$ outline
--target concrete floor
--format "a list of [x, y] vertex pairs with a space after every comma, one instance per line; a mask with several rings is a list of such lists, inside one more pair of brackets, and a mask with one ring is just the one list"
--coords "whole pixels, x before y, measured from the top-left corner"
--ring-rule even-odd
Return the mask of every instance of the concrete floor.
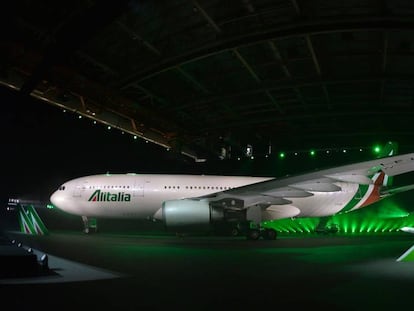
[[[396, 262], [397, 258], [414, 244], [414, 236], [402, 232], [382, 235], [334, 236], [307, 235], [303, 236], [282, 236], [276, 241], [249, 241], [244, 238], [216, 237], [183, 237], [153, 235], [102, 233], [87, 235], [72, 231], [53, 231], [47, 236], [30, 236], [12, 232], [6, 232], [7, 238], [19, 240], [25, 245], [59, 259], [52, 268], [57, 276], [54, 282], [13, 282], [4, 279], [0, 286], [1, 294], [14, 311], [36, 306], [45, 310], [65, 309], [78, 310], [92, 309], [103, 310], [163, 310], [177, 308], [181, 310], [244, 309], [316, 308], [334, 310], [387, 310], [408, 307], [414, 288], [414, 262]], [[68, 277], [68, 270], [64, 262], [70, 262], [73, 275]], [[97, 271], [104, 273], [94, 279], [91, 275], [96, 275]]]

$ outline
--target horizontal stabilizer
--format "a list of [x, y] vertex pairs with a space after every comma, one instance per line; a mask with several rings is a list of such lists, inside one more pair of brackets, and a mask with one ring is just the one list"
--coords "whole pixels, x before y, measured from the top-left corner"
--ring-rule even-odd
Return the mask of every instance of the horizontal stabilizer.
[[414, 184], [410, 185], [409, 185], [396, 188], [386, 189], [382, 189], [380, 194], [382, 195], [380, 196], [389, 196], [397, 194], [403, 192], [409, 191], [414, 189]]
[[387, 166], [383, 168], [384, 173], [390, 176], [393, 176], [401, 174], [412, 171], [414, 170], [414, 161], [412, 161], [405, 163], [401, 164], [396, 161], [396, 163], [394, 163], [399, 165], [387, 165]]
[[397, 261], [404, 261], [402, 262], [413, 261], [414, 259], [414, 246], [410, 247], [405, 253], [398, 258]]

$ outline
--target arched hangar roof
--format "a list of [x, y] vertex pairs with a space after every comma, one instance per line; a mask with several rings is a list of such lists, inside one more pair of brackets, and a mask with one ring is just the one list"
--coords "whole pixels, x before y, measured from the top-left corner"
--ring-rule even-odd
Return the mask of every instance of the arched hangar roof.
[[368, 145], [378, 139], [394, 139], [407, 144], [414, 138], [412, 126], [414, 94], [414, 2], [407, 0], [316, 0], [189, 0], [141, 1], [32, 1], [28, 0], [2, 4], [1, 17], [0, 82], [6, 86], [113, 126], [196, 159], [218, 156], [223, 148], [237, 155], [248, 143], [265, 153], [271, 145], [274, 149], [300, 149], [318, 146], [355, 148]]

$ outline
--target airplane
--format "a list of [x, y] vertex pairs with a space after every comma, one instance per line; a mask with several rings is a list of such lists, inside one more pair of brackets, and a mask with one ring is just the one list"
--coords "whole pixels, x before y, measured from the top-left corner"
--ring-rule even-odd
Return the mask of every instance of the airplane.
[[85, 232], [90, 233], [89, 220], [98, 218], [145, 219], [162, 222], [167, 230], [181, 231], [197, 229], [204, 230], [220, 223], [230, 224], [238, 234], [245, 234], [248, 239], [255, 240], [259, 239], [274, 240], [277, 236], [276, 230], [263, 227], [262, 222], [267, 221], [288, 218], [321, 217], [354, 211], [401, 192], [414, 189], [414, 184], [396, 188], [390, 188], [393, 177], [405, 173], [414, 171], [414, 153], [396, 155], [397, 144], [389, 141], [383, 149], [384, 153], [377, 159], [325, 169], [299, 175], [280, 178], [239, 176], [143, 174], [128, 173], [124, 174], [100, 174], [75, 178], [64, 183], [51, 195], [50, 200], [54, 206], [68, 213], [82, 216]]

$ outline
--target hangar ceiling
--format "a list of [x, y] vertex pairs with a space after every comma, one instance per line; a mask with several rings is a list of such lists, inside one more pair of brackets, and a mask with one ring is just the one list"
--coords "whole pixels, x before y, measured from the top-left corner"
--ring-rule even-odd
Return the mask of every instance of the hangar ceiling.
[[271, 149], [298, 150], [323, 146], [327, 148], [359, 148], [379, 139], [395, 139], [402, 143], [411, 142], [414, 137], [412, 126], [414, 93], [414, 2], [407, 0], [272, 0], [249, 0], [81, 1], [21, 1], [1, 4], [0, 83], [28, 96], [33, 96], [96, 120], [198, 160], [218, 156], [233, 156], [242, 153], [247, 144], [251, 144], [257, 153], [266, 153]]

